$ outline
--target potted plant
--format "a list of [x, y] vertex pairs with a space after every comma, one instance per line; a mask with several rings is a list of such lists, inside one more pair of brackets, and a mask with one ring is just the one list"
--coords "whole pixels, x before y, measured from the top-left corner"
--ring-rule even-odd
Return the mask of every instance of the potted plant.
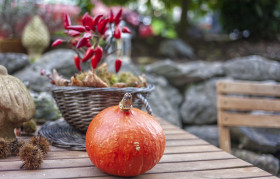
[[[114, 40], [121, 41], [121, 32], [126, 33], [130, 33], [130, 29], [126, 27], [120, 27], [120, 22], [122, 19], [122, 8], [115, 15], [111, 9], [108, 17], [101, 15], [97, 15], [93, 18], [86, 12], [82, 18], [82, 25], [72, 25], [68, 14], [64, 14], [64, 24], [65, 32], [68, 37], [65, 41], [70, 44], [72, 48], [76, 53], [74, 60], [76, 68], [81, 72], [74, 75], [70, 79], [66, 79], [58, 74], [54, 68], [52, 76], [43, 70], [41, 73], [49, 78], [51, 83], [53, 84], [52, 93], [65, 120], [71, 125], [80, 130], [85, 132], [93, 117], [102, 110], [113, 105], [117, 105], [125, 93], [130, 93], [134, 96], [133, 106], [139, 108], [145, 105], [148, 112], [152, 113], [146, 99], [154, 87], [152, 85], [148, 85], [144, 75], [136, 76], [129, 72], [123, 72], [118, 74], [122, 64], [121, 55], [121, 49], [116, 48], [117, 57], [115, 61], [115, 73], [107, 71], [107, 63], [102, 63], [106, 57], [113, 52], [107, 53]], [[57, 39], [51, 46], [59, 45], [65, 40]], [[87, 69], [82, 69], [82, 63], [87, 67]]]

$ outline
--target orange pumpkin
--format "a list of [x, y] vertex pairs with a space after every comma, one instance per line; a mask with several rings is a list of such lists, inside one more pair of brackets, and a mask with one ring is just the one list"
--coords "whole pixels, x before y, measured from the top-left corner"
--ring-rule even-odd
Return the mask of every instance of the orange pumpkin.
[[127, 93], [119, 105], [107, 108], [94, 117], [88, 128], [86, 135], [86, 147], [88, 155], [91, 160], [96, 167], [105, 172], [112, 175], [123, 176], [135, 176], [145, 172], [153, 168], [159, 161], [164, 153], [165, 145], [165, 138], [163, 130], [157, 120], [147, 113], [136, 108], [131, 108], [132, 98], [131, 94]]

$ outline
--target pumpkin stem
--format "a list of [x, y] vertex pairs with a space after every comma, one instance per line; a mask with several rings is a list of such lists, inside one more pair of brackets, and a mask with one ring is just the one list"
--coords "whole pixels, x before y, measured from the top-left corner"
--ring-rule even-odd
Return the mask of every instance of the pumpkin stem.
[[119, 104], [119, 108], [124, 111], [129, 111], [132, 107], [132, 95], [129, 93], [125, 93], [124, 97], [123, 98]]

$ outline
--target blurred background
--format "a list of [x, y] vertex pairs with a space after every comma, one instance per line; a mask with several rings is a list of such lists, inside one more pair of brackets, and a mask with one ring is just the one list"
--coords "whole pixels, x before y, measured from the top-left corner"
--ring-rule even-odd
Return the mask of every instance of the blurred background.
[[[216, 105], [216, 81], [221, 80], [244, 80], [278, 84], [280, 80], [280, 45], [279, 41], [280, 25], [280, 0], [131, 0], [0, 0], [0, 64], [6, 66], [9, 72], [23, 81], [29, 86], [36, 104], [36, 120], [42, 122], [57, 119], [61, 117], [48, 89], [50, 81], [40, 76], [40, 68], [50, 71], [55, 68], [63, 76], [68, 77], [77, 72], [73, 60], [75, 54], [65, 43], [54, 48], [50, 48], [50, 44], [57, 38], [65, 39], [63, 24], [63, 17], [64, 11], [70, 15], [72, 24], [81, 24], [82, 15], [87, 12], [92, 16], [99, 14], [108, 15], [110, 6], [115, 13], [119, 8], [123, 6], [123, 17], [122, 26], [127, 26], [132, 30], [131, 34], [122, 36], [127, 59], [121, 70], [140, 74], [145, 73], [149, 82], [155, 84], [155, 89], [149, 99], [155, 115], [159, 116], [172, 123], [198, 136], [214, 145], [218, 146], [217, 110]], [[280, 129], [261, 129], [241, 127], [232, 129], [233, 154], [275, 175], [279, 176], [280, 167], [279, 163], [280, 155]], [[38, 50], [39, 45], [44, 48]]]
[[[165, 0], [102, 0], [5, 0], [1, 0], [0, 19], [1, 24], [0, 29], [0, 39], [20, 39], [22, 35], [24, 27], [27, 23], [35, 14], [39, 15], [47, 26], [52, 40], [64, 35], [62, 19], [64, 11], [69, 13], [74, 24], [80, 23], [82, 14], [88, 12], [92, 15], [99, 13], [108, 14], [110, 5], [114, 8], [124, 6], [124, 23], [130, 27], [133, 31], [132, 38], [133, 45], [132, 54], [133, 59], [137, 61], [137, 57], [145, 56], [161, 58], [171, 54], [160, 48], [162, 43], [167, 39], [179, 39], [192, 49], [192, 54], [172, 54], [177, 59], [192, 58], [210, 61], [217, 60], [226, 60], [229, 58], [254, 54], [258, 54], [279, 60], [278, 36], [280, 24], [280, 2], [276, 0], [263, 0], [259, 1], [255, 0], [239, 0], [235, 1], [231, 0], [211, 0], [207, 1], [199, 0], [175, 0], [171, 1]], [[1, 45], [0, 50], [3, 52], [8, 50]]]

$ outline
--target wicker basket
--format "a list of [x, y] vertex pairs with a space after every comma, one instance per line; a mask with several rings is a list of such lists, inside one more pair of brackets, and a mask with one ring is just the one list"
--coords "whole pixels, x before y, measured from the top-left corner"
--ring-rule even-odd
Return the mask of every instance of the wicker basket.
[[64, 119], [72, 126], [81, 131], [86, 132], [89, 124], [95, 115], [99, 113], [102, 110], [106, 108], [114, 105], [118, 105], [122, 98], [125, 93], [131, 93], [133, 97], [133, 107], [141, 109], [144, 105], [148, 113], [152, 113], [151, 109], [147, 101], [147, 99], [154, 88], [153, 84], [145, 88], [135, 88], [131, 87], [125, 88], [99, 88], [81, 87], [67, 86], [69, 87], [53, 86], [52, 89], [52, 94]]

